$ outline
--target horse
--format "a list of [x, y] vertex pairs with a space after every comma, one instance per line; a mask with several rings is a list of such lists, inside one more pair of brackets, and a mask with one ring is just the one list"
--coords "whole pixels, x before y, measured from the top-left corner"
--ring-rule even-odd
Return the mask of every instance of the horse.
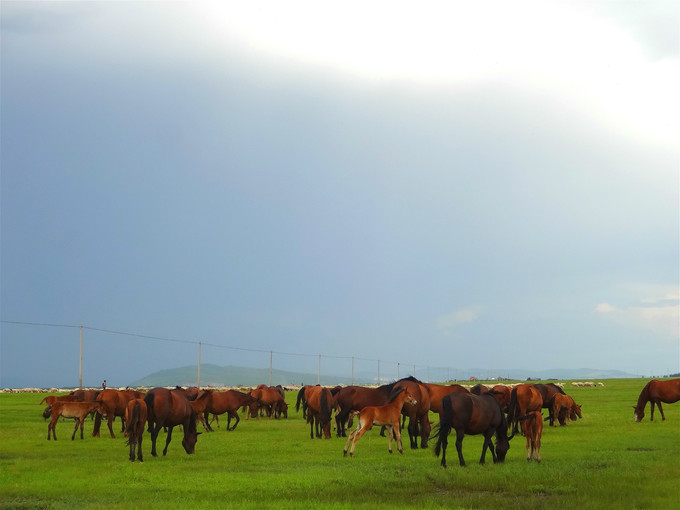
[[350, 433], [343, 451], [343, 456], [347, 455], [349, 444], [353, 443], [349, 452], [351, 457], [353, 457], [356, 444], [362, 435], [367, 431], [371, 429], [374, 424], [387, 426], [389, 430], [389, 437], [388, 450], [391, 455], [392, 451], [392, 439], [396, 436], [398, 452], [403, 454], [403, 450], [400, 429], [400, 420], [402, 408], [406, 402], [412, 405], [416, 405], [417, 401], [411, 396], [407, 388], [403, 387], [395, 387], [393, 392], [387, 404], [379, 406], [366, 406], [360, 411], [358, 411], [358, 424], [356, 429]]
[[116, 416], [121, 417], [122, 428], [121, 432], [125, 432], [125, 410], [128, 402], [133, 399], [139, 398], [143, 398], [144, 394], [140, 392], [130, 389], [123, 390], [108, 389], [100, 391], [95, 400], [101, 402], [104, 412], [96, 416], [92, 435], [95, 437], [100, 437], [100, 430], [102, 414], [106, 415], [111, 438], [116, 438], [113, 431], [112, 424]]
[[651, 403], [650, 421], [653, 421], [654, 411], [654, 405], [656, 404], [662, 416], [662, 422], [666, 419], [662, 408], [661, 403], [674, 403], [680, 400], [680, 378], [662, 381], [656, 380], [652, 380], [644, 387], [639, 396], [637, 404], [634, 408], [635, 422], [641, 422], [644, 416], [644, 409], [648, 401]]
[[[207, 403], [203, 418], [208, 425], [208, 431], [214, 431], [207, 421], [209, 414], [213, 414], [219, 426], [219, 421], [217, 416], [224, 413], [228, 414], [226, 431], [234, 431], [240, 420], [238, 413], [239, 408], [248, 408], [250, 417], [256, 418], [259, 407], [259, 401], [251, 395], [235, 390], [229, 390], [221, 392], [213, 392], [207, 399]], [[236, 419], [233, 427], [229, 427], [232, 418]]]
[[543, 400], [542, 408], [548, 409], [548, 418], [552, 427], [554, 424], [554, 417], [552, 411], [553, 399], [556, 394], [565, 394], [564, 390], [559, 386], [553, 383], [541, 384], [543, 383], [535, 383], [531, 385], [536, 388], [540, 393]]
[[73, 401], [80, 402], [95, 401], [97, 397], [101, 390], [84, 390], [78, 389], [80, 390], [74, 390], [68, 394], [73, 398]]
[[212, 430], [207, 422], [207, 417], [208, 413], [206, 411], [210, 400], [212, 396], [213, 390], [205, 390], [206, 395], [204, 395], [204, 398], [193, 400], [188, 400], [191, 406], [195, 412], [198, 420], [203, 424], [204, 430], [208, 431], [212, 431]]
[[417, 403], [410, 405], [404, 405], [401, 413], [409, 418], [408, 431], [411, 449], [418, 449], [418, 436], [420, 436], [421, 443], [420, 447], [424, 449], [428, 447], [428, 443], [431, 429], [429, 418], [429, 413], [431, 404], [429, 392], [426, 386], [420, 381], [412, 376], [397, 381], [394, 385], [394, 389], [402, 387], [406, 388], [408, 392]]
[[[466, 466], [462, 452], [462, 444], [465, 434], [472, 435], [484, 434], [484, 440], [480, 463], [485, 464], [485, 456], [487, 448], [491, 451], [494, 463], [503, 462], [510, 447], [509, 442], [513, 436], [507, 437], [507, 422], [498, 402], [493, 395], [487, 393], [480, 396], [469, 393], [455, 392], [443, 397], [440, 415], [439, 431], [435, 435], [438, 439], [434, 450], [437, 458], [441, 450], [442, 454], [441, 466], [446, 467], [446, 452], [449, 433], [453, 428], [456, 432], [456, 447], [458, 454], [460, 466]], [[491, 439], [496, 434], [496, 445], [495, 450]]]
[[79, 426], [81, 439], [83, 439], [83, 428], [85, 417], [92, 412], [102, 412], [101, 405], [99, 402], [84, 402], [62, 401], [57, 401], [47, 407], [43, 415], [46, 419], [48, 409], [51, 420], [48, 426], [48, 434], [47, 439], [50, 440], [52, 434], [55, 441], [57, 440], [56, 433], [56, 424], [60, 416], [66, 418], [75, 418], [76, 424], [72, 436], [73, 441]]
[[[157, 456], [156, 449], [156, 441], [161, 428], [168, 427], [166, 443], [163, 453], [165, 457], [172, 435], [173, 428], [177, 425], [182, 425], [184, 435], [182, 444], [187, 454], [193, 454], [199, 433], [196, 426], [197, 417], [195, 412], [183, 392], [181, 391], [157, 387], [149, 391], [143, 399], [147, 406], [148, 418], [148, 429], [151, 435], [152, 446], [151, 453], [153, 457]], [[203, 398], [210, 393], [204, 393], [197, 398]]]
[[337, 437], [347, 437], [346, 425], [351, 413], [355, 411], [359, 411], [368, 406], [379, 406], [388, 403], [395, 383], [391, 383], [374, 388], [368, 388], [360, 386], [347, 386], [340, 389], [335, 396], [337, 410], [335, 418], [337, 428], [336, 433]]
[[490, 389], [490, 388], [483, 384], [479, 383], [470, 388], [469, 392], [476, 395], [481, 395], [487, 393]]
[[430, 398], [430, 410], [438, 415], [441, 411], [441, 403], [444, 396], [450, 393], [455, 392], [469, 393], [468, 389], [458, 384], [444, 385], [429, 383], [424, 383], [424, 385], [428, 390]]
[[269, 387], [265, 385], [260, 385], [249, 393], [250, 395], [258, 400], [260, 405], [260, 409], [264, 409], [271, 420], [275, 417], [275, 413], [280, 402], [285, 402], [284, 398], [281, 394], [281, 392], [274, 387]]
[[522, 432], [526, 439], [527, 462], [534, 460], [540, 463], [541, 459], [540, 455], [541, 439], [543, 428], [543, 421], [541, 412], [538, 410], [531, 411], [525, 416], [521, 416]]
[[559, 422], [560, 426], [566, 425], [570, 419], [574, 420], [577, 418], [582, 418], [581, 411], [581, 406], [576, 404], [571, 396], [568, 395], [556, 394], [553, 399], [553, 407], [552, 409], [554, 418]]
[[147, 417], [147, 407], [144, 399], [132, 399], [127, 403], [125, 415], [126, 427], [124, 434], [128, 439], [127, 444], [130, 448], [129, 459], [133, 463], [135, 460], [135, 447], [137, 451], [137, 459], [143, 463], [142, 444], [143, 434]]
[[70, 394], [60, 396], [50, 395], [43, 398], [39, 403], [39, 405], [45, 403], [49, 406], [52, 406], [56, 402], [70, 402], [75, 401], [74, 397]]
[[331, 416], [334, 405], [334, 399], [331, 389], [320, 386], [306, 386], [303, 397], [307, 407], [306, 420], [310, 427], [310, 438], [314, 439], [316, 430], [316, 437], [320, 439], [323, 434], [324, 439], [329, 439], [331, 436]]
[[512, 389], [509, 387], [501, 384], [494, 386], [491, 391], [499, 403], [503, 412], [507, 412], [510, 403], [511, 397], [511, 393]]
[[513, 435], [518, 432], [520, 419], [533, 411], [540, 411], [544, 404], [540, 391], [532, 384], [519, 384], [512, 389], [510, 402], [508, 406], [507, 415], [508, 422], [512, 425], [512, 431]]

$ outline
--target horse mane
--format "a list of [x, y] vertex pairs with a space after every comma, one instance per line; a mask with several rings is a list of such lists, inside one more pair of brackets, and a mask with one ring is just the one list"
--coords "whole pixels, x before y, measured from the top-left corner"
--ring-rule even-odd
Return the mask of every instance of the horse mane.
[[335, 386], [334, 388], [330, 389], [331, 395], [334, 396], [342, 389], [341, 386]]
[[420, 384], [422, 384], [422, 382], [413, 376], [410, 376], [403, 378], [396, 382], [408, 381]]
[[392, 393], [391, 391], [387, 404], [392, 403], [403, 391], [407, 391], [405, 387], [400, 387], [398, 388], [393, 388]]
[[646, 384], [639, 395], [637, 404], [636, 409], [638, 409], [643, 410], [646, 405], [646, 404], [649, 400], [649, 389], [651, 382], [650, 380], [650, 382]]
[[553, 383], [549, 383], [547, 384], [553, 387], [561, 394], [566, 395], [566, 394], [563, 389], [559, 386]]

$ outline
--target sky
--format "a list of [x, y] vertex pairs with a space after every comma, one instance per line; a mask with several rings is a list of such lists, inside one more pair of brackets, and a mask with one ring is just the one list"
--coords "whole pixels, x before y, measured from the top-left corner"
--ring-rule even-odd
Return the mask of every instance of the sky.
[[124, 386], [159, 369], [206, 363], [326, 373], [381, 371], [381, 377], [466, 375], [468, 370], [582, 368], [617, 369], [644, 376], [680, 372], [679, 4], [675, 1], [509, 2], [113, 2], [19, 2], [1, 1], [0, 387], [78, 385], [80, 328], [83, 324], [83, 384]]

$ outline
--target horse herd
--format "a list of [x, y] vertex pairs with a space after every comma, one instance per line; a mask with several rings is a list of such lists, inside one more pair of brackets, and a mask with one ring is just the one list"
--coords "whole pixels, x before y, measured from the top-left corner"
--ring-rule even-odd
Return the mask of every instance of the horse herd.
[[[435, 454], [441, 457], [441, 465], [446, 468], [446, 452], [449, 434], [455, 430], [459, 464], [465, 466], [461, 445], [465, 435], [483, 435], [484, 439], [480, 463], [484, 464], [486, 451], [490, 451], [494, 462], [504, 462], [512, 438], [518, 433], [525, 435], [527, 460], [540, 461], [541, 438], [544, 420], [552, 426], [564, 424], [582, 417], [580, 406], [557, 384], [526, 383], [512, 386], [497, 385], [490, 388], [480, 384], [469, 389], [459, 384], [446, 385], [427, 383], [409, 377], [377, 387], [349, 386], [339, 387], [303, 386], [297, 394], [296, 409], [310, 426], [310, 438], [330, 438], [333, 412], [337, 437], [348, 437], [342, 454], [353, 456], [358, 440], [375, 425], [382, 425], [381, 435], [388, 433], [388, 451], [392, 454], [392, 441], [396, 438], [398, 452], [403, 453], [401, 430], [406, 424], [411, 449], [427, 448], [430, 439], [436, 439]], [[222, 414], [228, 414], [227, 430], [233, 431], [240, 421], [238, 410], [248, 411], [247, 419], [265, 415], [272, 419], [287, 416], [284, 388], [261, 385], [247, 393], [235, 390], [219, 391], [190, 388], [154, 388], [145, 393], [129, 389], [77, 390], [66, 395], [45, 397], [40, 403], [48, 403], [43, 416], [51, 419], [48, 428], [48, 439], [57, 439], [55, 430], [59, 417], [76, 419], [72, 440], [79, 428], [82, 440], [84, 420], [89, 415], [94, 417], [93, 436], [99, 437], [102, 418], [106, 418], [111, 437], [115, 437], [112, 424], [116, 416], [121, 417], [123, 431], [129, 446], [129, 459], [143, 461], [141, 445], [145, 427], [151, 436], [151, 455], [157, 456], [156, 443], [161, 428], [167, 431], [163, 455], [167, 454], [174, 427], [181, 426], [183, 435], [182, 444], [188, 454], [193, 454], [198, 437], [197, 422], [201, 422], [206, 431], [213, 431], [211, 424]], [[680, 401], [680, 379], [662, 381], [652, 380], [643, 389], [634, 408], [636, 421], [642, 420], [647, 402], [651, 403], [651, 420], [656, 405], [665, 421], [661, 404]], [[439, 414], [439, 424], [432, 435], [430, 412]], [[351, 426], [356, 417], [357, 428], [347, 434], [347, 428]], [[543, 418], [542, 409], [547, 409], [547, 417]]]

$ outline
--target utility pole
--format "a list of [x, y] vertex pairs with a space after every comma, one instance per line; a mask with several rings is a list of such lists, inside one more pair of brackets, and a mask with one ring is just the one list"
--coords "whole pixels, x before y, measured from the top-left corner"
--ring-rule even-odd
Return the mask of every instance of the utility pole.
[[79, 360], [79, 389], [82, 389], [82, 372], [83, 350], [83, 326], [81, 323], [80, 328], [80, 339]]
[[197, 386], [200, 390], [201, 374], [201, 348], [202, 344], [200, 340], [198, 343], [198, 377]]
[[270, 350], [270, 361], [269, 380], [269, 386], [273, 385], [272, 384], [272, 380], [273, 362], [273, 351]]
[[319, 353], [318, 358], [318, 371], [317, 384], [320, 384], [320, 380], [321, 362], [321, 356]]

